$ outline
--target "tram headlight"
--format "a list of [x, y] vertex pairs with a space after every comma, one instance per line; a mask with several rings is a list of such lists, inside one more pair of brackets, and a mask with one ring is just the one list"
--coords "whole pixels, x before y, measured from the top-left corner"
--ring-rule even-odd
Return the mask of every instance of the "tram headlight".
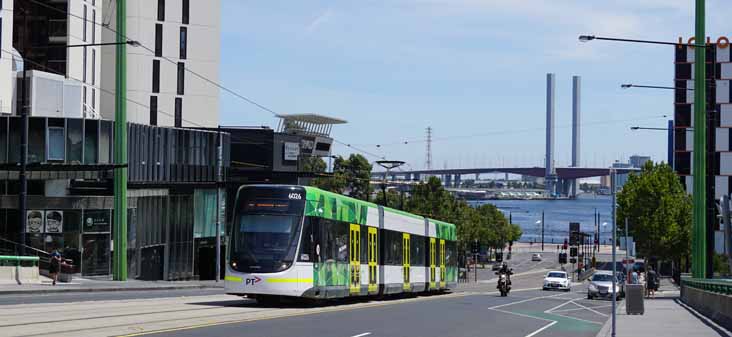
[[231, 266], [234, 268], [238, 267], [237, 266], [237, 263], [234, 261], [235, 262], [231, 262]]

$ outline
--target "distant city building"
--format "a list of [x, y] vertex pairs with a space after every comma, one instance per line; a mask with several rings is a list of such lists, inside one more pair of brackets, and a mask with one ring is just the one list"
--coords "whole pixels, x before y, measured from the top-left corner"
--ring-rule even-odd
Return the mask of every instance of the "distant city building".
[[630, 157], [629, 162], [630, 166], [636, 168], [642, 168], [647, 162], [651, 161], [651, 156], [646, 156], [634, 155]]
[[[624, 186], [628, 179], [628, 174], [618, 174], [616, 178], [616, 189], [620, 189]], [[612, 168], [630, 168], [632, 167], [630, 163], [625, 163], [617, 161], [616, 162], [612, 164]]]

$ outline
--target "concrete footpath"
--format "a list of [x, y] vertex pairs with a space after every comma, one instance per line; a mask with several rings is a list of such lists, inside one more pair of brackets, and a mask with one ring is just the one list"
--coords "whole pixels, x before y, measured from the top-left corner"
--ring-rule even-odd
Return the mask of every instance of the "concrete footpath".
[[124, 291], [162, 290], [185, 289], [223, 288], [223, 281], [217, 283], [214, 281], [145, 281], [132, 279], [124, 282], [114, 281], [110, 278], [102, 279], [91, 279], [77, 278], [68, 283], [59, 282], [54, 286], [49, 278], [41, 277], [41, 283], [27, 283], [23, 284], [5, 283], [0, 284], [0, 296], [14, 294], [39, 294], [73, 292], [101, 292]]
[[[692, 337], [732, 337], [731, 333], [684, 304], [679, 297], [679, 289], [667, 279], [662, 279], [661, 286], [654, 299], [644, 299], [644, 315], [627, 315], [624, 301], [619, 302], [617, 313], [616, 330], [616, 336], [621, 337], [677, 336]], [[611, 337], [611, 318], [609, 318], [596, 337]]]

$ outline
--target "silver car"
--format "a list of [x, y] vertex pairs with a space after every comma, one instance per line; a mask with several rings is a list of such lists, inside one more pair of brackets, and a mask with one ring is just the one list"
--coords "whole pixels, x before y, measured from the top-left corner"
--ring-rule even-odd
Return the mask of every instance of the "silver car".
[[597, 271], [592, 277], [588, 287], [587, 296], [588, 299], [601, 298], [612, 298], [613, 292], [618, 292], [616, 299], [620, 299], [623, 295], [623, 287], [622, 283], [618, 281], [617, 277], [613, 276], [612, 272], [608, 271]]

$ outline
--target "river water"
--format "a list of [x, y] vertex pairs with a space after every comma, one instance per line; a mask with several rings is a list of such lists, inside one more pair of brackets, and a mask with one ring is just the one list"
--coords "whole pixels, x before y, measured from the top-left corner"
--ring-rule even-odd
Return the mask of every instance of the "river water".
[[517, 224], [523, 229], [522, 242], [541, 241], [541, 221], [543, 211], [545, 226], [544, 231], [545, 243], [562, 243], [568, 236], [569, 222], [579, 222], [581, 231], [594, 234], [594, 215], [596, 211], [600, 214], [600, 224], [607, 223], [604, 227], [600, 226], [601, 242], [606, 243], [611, 236], [611, 208], [612, 200], [610, 196], [580, 195], [577, 199], [571, 200], [489, 200], [471, 201], [470, 204], [477, 205], [489, 203], [497, 206], [508, 218], [510, 214], [513, 224]]

